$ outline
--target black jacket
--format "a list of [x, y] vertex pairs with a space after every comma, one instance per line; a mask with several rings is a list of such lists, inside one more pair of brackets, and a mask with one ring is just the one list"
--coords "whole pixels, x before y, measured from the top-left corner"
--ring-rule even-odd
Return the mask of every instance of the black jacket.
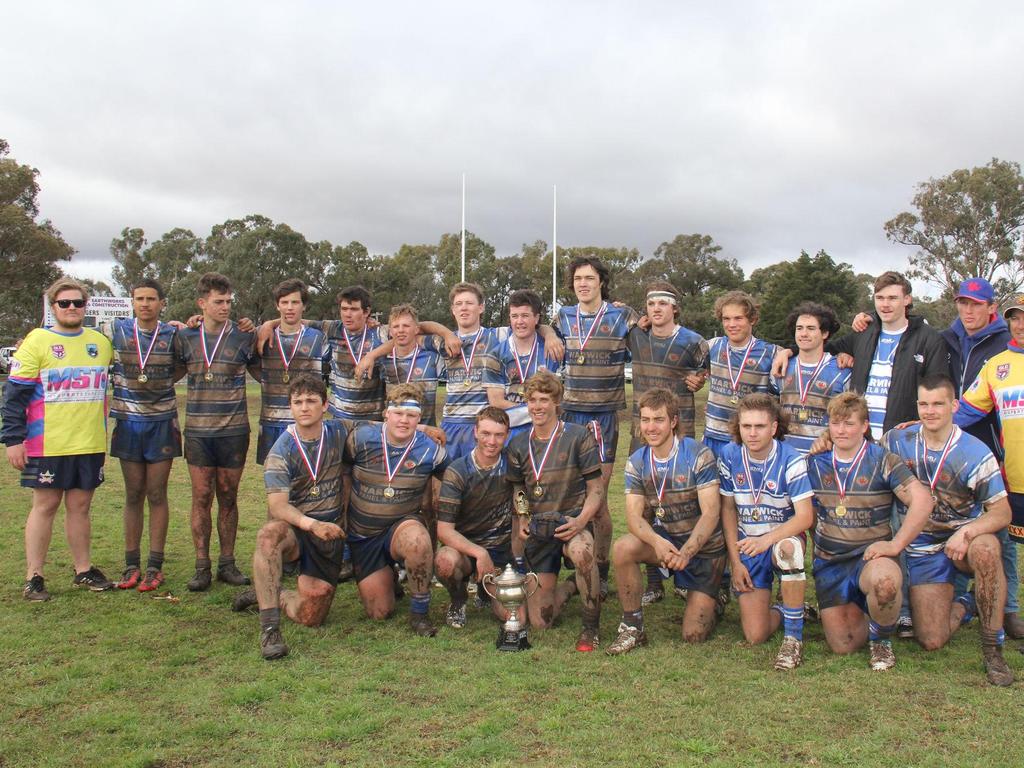
[[[900, 423], [917, 419], [917, 383], [923, 376], [935, 373], [949, 374], [949, 354], [946, 344], [935, 330], [925, 323], [922, 317], [911, 314], [908, 327], [901, 337], [896, 349], [883, 429], [888, 430]], [[861, 394], [865, 392], [882, 325], [877, 313], [872, 313], [873, 320], [864, 331], [846, 335], [827, 345], [827, 350], [833, 354], [847, 353], [855, 357], [851, 376], [851, 389]]]
[[[968, 335], [959, 318], [940, 334], [949, 349], [950, 357], [950, 373], [956, 387], [958, 397], [975, 380], [988, 359], [1005, 350], [1011, 338], [1006, 322], [998, 316], [993, 322], [973, 335]], [[964, 430], [984, 442], [997, 458], [1002, 461], [1003, 451], [999, 438], [999, 424], [995, 409], [983, 419]]]

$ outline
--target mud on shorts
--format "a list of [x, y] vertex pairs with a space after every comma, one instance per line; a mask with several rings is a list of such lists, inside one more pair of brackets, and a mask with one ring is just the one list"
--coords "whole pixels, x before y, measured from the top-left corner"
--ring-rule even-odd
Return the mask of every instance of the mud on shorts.
[[398, 527], [408, 520], [415, 520], [422, 525], [423, 521], [419, 517], [409, 516], [396, 521], [388, 528], [379, 534], [369, 537], [350, 536], [347, 541], [350, 550], [356, 582], [359, 582], [382, 569], [405, 564], [391, 556], [391, 545], [394, 534]]
[[171, 419], [153, 420], [116, 420], [111, 439], [110, 455], [123, 460], [142, 463], [156, 463], [182, 456], [182, 440], [177, 417]]
[[[717, 598], [721, 588], [721, 584], [727, 561], [727, 556], [724, 552], [718, 556], [697, 555], [691, 558], [685, 569], [670, 571], [674, 576], [675, 586], [703, 593], [713, 598]], [[680, 549], [685, 543], [685, 539], [672, 535], [663, 526], [654, 526], [653, 530], [660, 536]]]
[[94, 453], [63, 456], [41, 457], [27, 457], [25, 466], [21, 474], [20, 483], [22, 487], [43, 489], [66, 490], [77, 489], [94, 491], [104, 480], [103, 468], [105, 459], [105, 453]]
[[186, 462], [190, 465], [202, 467], [210, 467], [236, 469], [244, 467], [248, 450], [250, 437], [249, 433], [239, 435], [225, 436], [190, 435], [186, 433], [184, 451]]
[[[300, 575], [308, 576], [328, 583], [335, 587], [337, 586], [346, 542], [344, 538], [327, 541], [323, 540], [311, 533], [292, 525], [292, 531], [296, 538], [299, 548], [298, 571]], [[339, 523], [335, 521], [325, 521]]]
[[615, 462], [619, 432], [618, 420], [616, 411], [589, 412], [563, 410], [561, 417], [563, 422], [576, 424], [586, 427], [591, 433], [598, 445], [601, 464], [611, 464]]
[[859, 555], [853, 559], [837, 561], [815, 558], [813, 562], [813, 571], [817, 599], [820, 610], [852, 603], [857, 605], [866, 614], [867, 610], [867, 595], [860, 590], [859, 579], [866, 562]]
[[[562, 568], [563, 549], [569, 543], [554, 536], [555, 529], [566, 523], [569, 518], [562, 516], [556, 521], [531, 519], [529, 530], [530, 534], [525, 544], [524, 555], [528, 568], [535, 573], [548, 573], [557, 575]], [[593, 535], [593, 525], [591, 521], [584, 529]]]

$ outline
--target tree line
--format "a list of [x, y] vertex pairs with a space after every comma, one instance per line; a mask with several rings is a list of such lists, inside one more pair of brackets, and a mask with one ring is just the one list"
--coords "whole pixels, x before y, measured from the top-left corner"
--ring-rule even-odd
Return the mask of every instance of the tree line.
[[[236, 289], [236, 315], [259, 320], [277, 316], [270, 290], [283, 279], [297, 276], [311, 287], [310, 317], [336, 317], [336, 293], [346, 285], [363, 284], [374, 296], [374, 310], [384, 315], [394, 303], [413, 303], [423, 318], [448, 323], [448, 289], [460, 279], [460, 234], [444, 233], [435, 244], [404, 244], [393, 253], [372, 255], [358, 240], [342, 245], [310, 240], [286, 224], [254, 214], [214, 225], [205, 238], [179, 227], [150, 240], [142, 228], [127, 227], [110, 243], [115, 289], [125, 294], [140, 277], [156, 277], [168, 292], [168, 317], [183, 318], [195, 312], [194, 287], [199, 274], [214, 270], [229, 275]], [[559, 304], [575, 303], [563, 269], [575, 255], [597, 255], [611, 268], [613, 298], [642, 310], [647, 281], [666, 279], [681, 293], [681, 323], [710, 338], [719, 331], [713, 315], [714, 299], [728, 290], [745, 289], [763, 302], [758, 335], [772, 341], [787, 340], [786, 315], [799, 301], [814, 300], [831, 305], [842, 320], [870, 306], [871, 275], [855, 271], [852, 265], [834, 260], [824, 249], [746, 273], [733, 258], [726, 256], [710, 234], [677, 234], [646, 255], [630, 247], [578, 246], [559, 248]], [[935, 324], [946, 325], [956, 314], [948, 300], [964, 277], [983, 276], [992, 280], [1002, 298], [1019, 290], [1024, 282], [1022, 243], [1024, 224], [1024, 178], [1018, 164], [994, 159], [988, 165], [920, 183], [912, 202], [916, 212], [902, 212], [883, 225], [890, 242], [915, 247], [904, 271], [941, 289], [937, 301], [915, 300], [915, 307]], [[49, 220], [39, 219], [37, 170], [8, 158], [8, 144], [0, 139], [0, 330], [5, 342], [38, 325], [41, 292], [61, 273], [74, 251]], [[546, 241], [525, 242], [516, 254], [499, 256], [495, 247], [474, 233], [466, 232], [466, 278], [483, 286], [488, 297], [484, 324], [501, 325], [507, 317], [508, 295], [517, 288], [537, 289], [550, 312], [552, 253]], [[112, 290], [102, 283], [91, 286], [101, 294]]]

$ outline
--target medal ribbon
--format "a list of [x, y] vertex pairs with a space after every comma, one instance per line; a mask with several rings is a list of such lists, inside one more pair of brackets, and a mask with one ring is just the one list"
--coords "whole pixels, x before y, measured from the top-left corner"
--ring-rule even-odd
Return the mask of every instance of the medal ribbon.
[[536, 334], [533, 343], [525, 369], [525, 374], [523, 368], [520, 363], [520, 356], [515, 345], [513, 335], [508, 338], [508, 344], [520, 378], [520, 383], [525, 383], [530, 374], [531, 366], [533, 366], [535, 357], [539, 347]]
[[322, 426], [318, 441], [315, 467], [311, 462], [308, 455], [303, 446], [301, 440], [298, 436], [294, 425], [289, 425], [287, 430], [292, 437], [299, 451], [301, 457], [308, 471], [314, 486], [318, 484], [318, 475], [320, 470], [324, 445], [324, 434]]
[[594, 332], [599, 326], [608, 306], [607, 302], [602, 302], [602, 306], [596, 314], [589, 330], [584, 338], [582, 334], [583, 326], [581, 318], [579, 304], [576, 308], [577, 332], [577, 339], [579, 344], [579, 348], [578, 352], [582, 353], [589, 342]]
[[741, 453], [742, 463], [746, 474], [748, 487], [750, 488], [754, 506], [759, 505], [759, 501], [764, 489], [769, 475], [778, 459], [778, 454], [777, 445], [773, 444], [771, 455], [764, 461], [762, 477], [757, 489], [755, 490], [753, 482], [753, 475], [751, 470], [749, 454], [745, 446], [741, 446]]
[[561, 424], [556, 421], [556, 425], [545, 449], [539, 468], [536, 462], [532, 445], [532, 441], [534, 437], [534, 428], [531, 427], [528, 444], [529, 458], [535, 479], [535, 483], [539, 484], [542, 473], [547, 460], [558, 435]]
[[[406, 375], [404, 383], [408, 384], [411, 380], [412, 374], [415, 368], [418, 357], [419, 346], [418, 345], [414, 347], [413, 358]], [[391, 353], [392, 360], [396, 381], [401, 379], [399, 371], [396, 352], [393, 346]]]
[[860, 465], [866, 453], [868, 445], [867, 440], [864, 440], [860, 448], [852, 461], [847, 475], [844, 481], [840, 482], [840, 478], [835, 456], [834, 448], [831, 457], [833, 469], [836, 478], [837, 490], [841, 504], [845, 502], [848, 487], [851, 481], [856, 475]]
[[136, 318], [133, 322], [133, 330], [140, 370], [143, 374], [149, 358], [155, 346], [156, 341], [160, 331], [161, 324], [158, 319], [157, 325], [153, 332], [151, 341], [144, 357], [142, 354], [138, 322]]
[[464, 350], [464, 346], [460, 350], [460, 354], [462, 358], [467, 375], [470, 373], [476, 350], [484, 328], [479, 328], [471, 346], [471, 351], [468, 361], [467, 361]]
[[725, 355], [728, 374], [731, 390], [736, 395], [739, 389], [739, 382], [743, 371], [751, 353], [755, 338], [751, 337], [744, 351], [743, 357], [737, 373], [734, 378], [731, 362], [731, 348], [727, 338], [725, 345]]
[[291, 355], [286, 357], [284, 350], [284, 346], [279, 328], [275, 328], [275, 334], [280, 357], [284, 366], [285, 371], [289, 371], [290, 365], [298, 350], [306, 329], [305, 326], [303, 326], [293, 348]]
[[230, 325], [230, 320], [223, 326], [211, 353], [207, 355], [207, 348], [205, 327], [201, 326], [200, 331], [201, 349], [206, 367], [207, 371], [210, 371], [218, 349]]
[[588, 422], [588, 426], [592, 434], [593, 434], [599, 450], [599, 458], [601, 463], [605, 463], [605, 444], [600, 424], [598, 420], [593, 420]]
[[[672, 453], [665, 461], [666, 470], [660, 482], [657, 477], [656, 468], [656, 464], [659, 463], [650, 447], [647, 449], [650, 453], [650, 472], [651, 476], [657, 496], [659, 506], [663, 506], [662, 502], [667, 482], [669, 477], [674, 475], [677, 461], [679, 444], [678, 439], [674, 439], [674, 445]], [[668, 465], [671, 461], [671, 472], [669, 471]]]
[[800, 405], [804, 405], [810, 389], [819, 374], [830, 357], [830, 356], [824, 352], [805, 387], [803, 383], [802, 369], [803, 367], [798, 358], [796, 368], [799, 396]]
[[343, 332], [349, 355], [355, 366], [360, 363], [364, 353], [364, 345], [368, 329], [368, 327], [364, 325], [361, 339], [359, 343], [359, 352], [358, 356], [354, 353], [349, 335], [347, 329], [343, 327]]
[[[942, 451], [937, 465], [934, 474], [930, 472], [928, 466], [927, 447], [923, 437], [923, 428], [919, 433], [917, 442], [915, 446], [915, 457], [919, 466], [923, 466], [930, 488], [934, 496], [935, 491], [935, 487], [940, 477], [942, 468], [955, 444], [959, 440], [960, 429], [954, 425]], [[924, 452], [923, 461], [919, 454], [919, 450], [922, 443], [924, 446]]]
[[385, 426], [383, 424], [381, 428], [381, 433], [383, 449], [383, 461], [388, 483], [390, 485], [410, 452], [415, 442], [415, 433], [402, 454], [395, 466], [396, 469], [392, 470], [389, 455], [389, 448], [386, 436]]

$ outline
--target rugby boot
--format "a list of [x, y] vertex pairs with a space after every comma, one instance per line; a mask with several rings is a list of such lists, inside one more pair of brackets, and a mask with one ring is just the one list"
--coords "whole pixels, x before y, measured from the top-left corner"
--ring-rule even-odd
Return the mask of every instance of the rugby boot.
[[1021, 619], [1017, 612], [1008, 612], [1004, 614], [1004, 622], [1003, 626], [1006, 636], [1015, 639], [1024, 639], [1024, 620]]
[[210, 588], [212, 581], [212, 572], [210, 567], [197, 567], [193, 578], [187, 582], [186, 586], [189, 591], [196, 592], [205, 591]]
[[[688, 597], [688, 589], [683, 587], [675, 586], [673, 589], [673, 594], [682, 600], [686, 601]], [[716, 608], [717, 611], [717, 605]]]
[[870, 666], [873, 671], [885, 671], [893, 668], [896, 664], [896, 659], [890, 642], [883, 641], [872, 641], [869, 643], [870, 649]]
[[42, 602], [50, 599], [50, 595], [45, 588], [44, 578], [38, 574], [34, 574], [31, 579], [26, 582], [23, 588], [23, 596], [25, 600]]
[[602, 602], [606, 601], [610, 593], [609, 582], [607, 578], [599, 578], [599, 595]]
[[136, 588], [140, 582], [141, 578], [141, 571], [139, 567], [135, 566], [130, 566], [125, 568], [120, 579], [116, 584], [118, 589], [126, 590]]
[[1014, 674], [1003, 657], [1001, 648], [997, 646], [983, 646], [983, 660], [987, 679], [990, 684], [997, 686], [1010, 686], [1014, 680]]
[[802, 664], [802, 642], [794, 637], [789, 636], [785, 636], [779, 650], [774, 663], [774, 669], [782, 671], [794, 669]]
[[584, 627], [578, 637], [575, 647], [578, 652], [591, 652], [597, 649], [599, 645], [599, 636], [597, 627], [593, 628]]
[[251, 580], [248, 577], [241, 573], [235, 564], [232, 562], [219, 565], [217, 569], [217, 580], [232, 586], [246, 586], [251, 584]]
[[457, 604], [451, 603], [447, 609], [445, 619], [445, 624], [454, 629], [463, 629], [466, 625], [466, 608], [465, 603]]
[[914, 632], [912, 618], [909, 616], [902, 616], [897, 620], [896, 631], [897, 638], [906, 639], [910, 639], [914, 638]]
[[716, 604], [715, 609], [716, 617], [720, 619], [724, 614], [727, 607], [731, 599], [730, 587], [722, 587], [719, 592], [716, 598]]
[[641, 602], [642, 606], [647, 606], [662, 601], [665, 595], [663, 587], [659, 586], [654, 588], [650, 587], [644, 592], [641, 598]]
[[106, 591], [114, 588], [114, 583], [108, 579], [99, 569], [94, 566], [90, 566], [88, 570], [75, 574], [72, 584], [76, 587], [83, 587], [87, 588], [91, 591], [97, 592]]
[[818, 607], [814, 604], [805, 601], [804, 606], [804, 622], [817, 623], [820, 619], [820, 613]]
[[141, 592], [155, 591], [162, 585], [165, 579], [164, 574], [160, 570], [153, 568], [147, 568], [144, 578], [138, 585], [137, 590]]
[[618, 634], [615, 640], [606, 650], [607, 655], [619, 655], [627, 653], [639, 646], [646, 646], [648, 641], [645, 631], [624, 623], [620, 623], [617, 630]]
[[251, 588], [236, 594], [232, 601], [231, 607], [233, 612], [242, 612], [254, 606], [258, 605], [257, 595], [255, 589]]
[[351, 580], [354, 576], [354, 567], [351, 559], [343, 560], [339, 573], [339, 583]]
[[427, 614], [418, 614], [410, 613], [409, 625], [414, 634], [423, 637], [434, 637], [437, 633], [437, 629], [432, 623]]
[[282, 658], [288, 654], [289, 648], [285, 642], [278, 626], [269, 626], [262, 629], [261, 633], [260, 642], [261, 654], [265, 660], [272, 660]]

